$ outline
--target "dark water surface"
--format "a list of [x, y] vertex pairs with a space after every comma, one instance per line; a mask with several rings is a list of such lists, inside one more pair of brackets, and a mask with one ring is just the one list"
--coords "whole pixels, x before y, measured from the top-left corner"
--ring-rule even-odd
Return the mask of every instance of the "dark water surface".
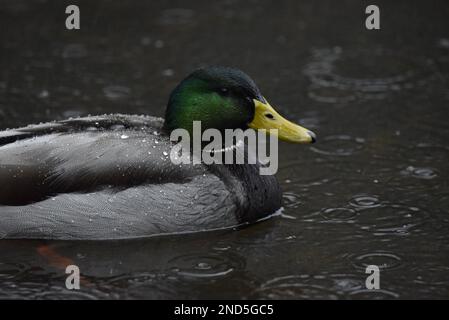
[[[265, 96], [288, 118], [301, 123], [318, 134], [318, 143], [312, 146], [281, 144], [278, 178], [284, 191], [284, 215], [240, 230], [130, 241], [96, 242], [0, 241], [0, 298], [358, 298], [449, 298], [449, 85], [449, 3], [445, 1], [376, 1], [381, 10], [381, 31], [367, 31], [364, 26], [366, 2], [360, 1], [249, 1], [242, 5], [234, 1], [152, 1], [145, 4], [141, 1], [76, 1], [81, 10], [81, 31], [65, 30], [65, 1], [33, 1], [1, 0], [0, 5], [0, 129], [81, 115], [120, 112], [162, 116], [169, 92], [181, 78], [195, 68], [209, 63], [239, 67], [254, 78]], [[77, 264], [83, 273], [82, 290], [74, 292], [65, 289], [64, 265]], [[378, 264], [381, 270], [381, 291], [365, 290], [365, 265]]]

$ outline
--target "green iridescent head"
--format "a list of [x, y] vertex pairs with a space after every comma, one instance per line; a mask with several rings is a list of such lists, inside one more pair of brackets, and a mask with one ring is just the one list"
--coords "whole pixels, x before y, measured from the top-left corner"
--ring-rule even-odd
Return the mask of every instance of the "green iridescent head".
[[196, 70], [181, 82], [173, 91], [170, 96], [166, 111], [164, 128], [169, 131], [179, 128], [187, 129], [192, 135], [193, 121], [201, 121], [202, 130], [213, 128], [223, 131], [225, 129], [245, 129], [249, 128], [258, 129], [277, 129], [279, 139], [299, 143], [309, 143], [315, 141], [315, 135], [308, 130], [286, 120], [273, 109], [261, 94], [259, 89], [251, 78], [240, 70], [226, 67], [208, 67]]

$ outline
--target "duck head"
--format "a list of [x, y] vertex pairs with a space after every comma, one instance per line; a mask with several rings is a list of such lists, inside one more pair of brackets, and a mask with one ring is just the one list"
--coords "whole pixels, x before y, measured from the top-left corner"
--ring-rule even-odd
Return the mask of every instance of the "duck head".
[[264, 129], [268, 131], [272, 129], [277, 129], [277, 135], [280, 140], [296, 143], [313, 143], [316, 139], [313, 132], [289, 121], [280, 115], [268, 102], [263, 96], [255, 83], [248, 75], [237, 69], [222, 67], [209, 67], [196, 70], [181, 82], [171, 93], [166, 111], [164, 128], [169, 131], [179, 128], [187, 129], [192, 135], [193, 121], [201, 121], [201, 127], [204, 131], [209, 128], [214, 128], [219, 130], [230, 129], [245, 129], [252, 128], [257, 130]]

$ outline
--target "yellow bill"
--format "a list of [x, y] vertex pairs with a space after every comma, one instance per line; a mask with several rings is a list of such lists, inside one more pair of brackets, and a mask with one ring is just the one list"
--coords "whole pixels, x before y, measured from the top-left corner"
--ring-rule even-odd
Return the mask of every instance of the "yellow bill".
[[316, 140], [316, 136], [312, 131], [293, 123], [284, 118], [267, 102], [264, 103], [258, 100], [254, 99], [255, 111], [254, 119], [249, 123], [249, 127], [255, 129], [265, 129], [268, 133], [270, 129], [277, 129], [277, 137], [281, 140], [294, 143], [314, 143]]

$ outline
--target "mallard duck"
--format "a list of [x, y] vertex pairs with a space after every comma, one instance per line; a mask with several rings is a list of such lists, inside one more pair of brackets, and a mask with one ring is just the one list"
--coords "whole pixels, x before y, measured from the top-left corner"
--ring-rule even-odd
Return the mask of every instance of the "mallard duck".
[[202, 129], [213, 128], [221, 130], [228, 128], [278, 129], [278, 139], [296, 143], [310, 143], [315, 141], [315, 135], [310, 131], [285, 119], [271, 107], [251, 78], [240, 70], [223, 67], [207, 67], [196, 70], [179, 83], [170, 95], [164, 119], [156, 117], [118, 114], [83, 117], [0, 131], [0, 238], [27, 238], [75, 240], [122, 239], [227, 228], [263, 219], [281, 208], [281, 192], [275, 176], [259, 175], [259, 164], [223, 165], [174, 165], [168, 156], [173, 145], [169, 138], [170, 132], [178, 127], [191, 131], [193, 120], [201, 120]]

